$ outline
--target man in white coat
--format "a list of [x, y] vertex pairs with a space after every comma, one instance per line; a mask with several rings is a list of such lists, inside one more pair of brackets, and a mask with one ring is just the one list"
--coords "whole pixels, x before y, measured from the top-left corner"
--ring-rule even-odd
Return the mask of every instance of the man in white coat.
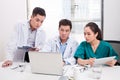
[[60, 52], [62, 55], [63, 61], [63, 65], [72, 65], [76, 63], [76, 61], [73, 56], [74, 56], [74, 52], [75, 52], [78, 45], [78, 42], [70, 38], [72, 37], [69, 36], [72, 28], [72, 24], [70, 20], [66, 19], [62, 19], [61, 21], [60, 19], [59, 26], [59, 30], [58, 28], [59, 32], [59, 36], [57, 36], [52, 39], [48, 40], [48, 41], [45, 45], [42, 51], [45, 52]]
[[38, 50], [42, 49], [43, 46], [45, 42], [45, 31], [40, 28], [42, 27], [40, 27], [42, 24], [46, 16], [45, 10], [44, 9], [39, 7], [35, 7], [33, 10], [30, 20], [29, 20], [25, 22], [18, 23], [15, 27], [15, 30], [11, 39], [9, 43], [8, 44], [6, 52], [7, 52], [6, 60], [3, 62], [2, 67], [6, 67], [12, 65], [13, 61], [24, 61], [25, 53], [29, 51], [29, 50], [36, 51], [40, 51]]

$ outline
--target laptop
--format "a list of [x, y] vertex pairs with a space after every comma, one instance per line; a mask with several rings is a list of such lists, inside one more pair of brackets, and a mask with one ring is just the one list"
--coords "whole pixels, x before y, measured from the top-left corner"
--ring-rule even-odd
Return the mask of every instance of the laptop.
[[61, 76], [63, 71], [63, 70], [62, 55], [60, 53], [56, 52], [41, 52], [29, 51], [29, 56], [31, 69], [32, 73], [37, 73], [51, 75], [56, 75]]

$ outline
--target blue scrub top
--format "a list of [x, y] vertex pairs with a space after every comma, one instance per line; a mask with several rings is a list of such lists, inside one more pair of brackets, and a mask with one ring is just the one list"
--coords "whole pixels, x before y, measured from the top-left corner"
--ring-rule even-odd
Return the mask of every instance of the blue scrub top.
[[100, 40], [100, 43], [97, 48], [95, 52], [93, 50], [90, 44], [91, 43], [88, 43], [85, 41], [82, 42], [78, 47], [76, 51], [74, 56], [76, 59], [79, 58], [84, 59], [95, 58], [99, 59], [98, 58], [110, 57], [111, 56], [116, 56], [115, 60], [116, 58], [118, 61], [119, 57], [118, 55], [109, 43], [102, 40], [101, 42]]

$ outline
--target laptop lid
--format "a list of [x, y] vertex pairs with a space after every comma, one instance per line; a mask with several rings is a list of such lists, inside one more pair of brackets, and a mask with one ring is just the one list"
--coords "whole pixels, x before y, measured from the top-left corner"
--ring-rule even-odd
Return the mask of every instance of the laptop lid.
[[62, 59], [62, 55], [60, 53], [56, 52], [41, 52], [29, 51], [29, 56], [31, 68], [32, 73], [38, 73], [52, 75], [62, 75], [63, 68]]

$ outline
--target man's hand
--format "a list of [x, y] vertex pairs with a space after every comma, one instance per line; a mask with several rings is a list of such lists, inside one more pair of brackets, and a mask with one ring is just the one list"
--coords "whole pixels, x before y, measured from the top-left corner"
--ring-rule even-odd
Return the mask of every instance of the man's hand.
[[13, 62], [11, 60], [7, 60], [3, 62], [2, 67], [7, 67], [11, 65], [12, 65]]
[[37, 48], [30, 48], [29, 51], [39, 51], [39, 49]]

